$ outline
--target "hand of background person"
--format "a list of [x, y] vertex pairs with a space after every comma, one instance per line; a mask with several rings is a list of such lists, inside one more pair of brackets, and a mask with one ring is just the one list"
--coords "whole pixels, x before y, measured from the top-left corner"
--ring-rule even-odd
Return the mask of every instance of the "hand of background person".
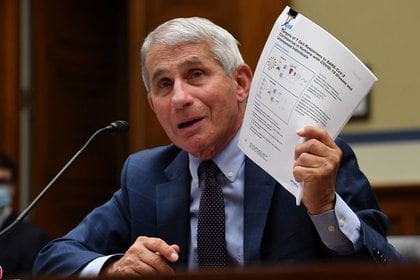
[[134, 244], [126, 251], [123, 257], [106, 265], [102, 270], [100, 276], [141, 276], [153, 274], [175, 274], [174, 270], [168, 265], [168, 262], [177, 262], [180, 249], [178, 245], [169, 245], [164, 241], [161, 238], [143, 237], [138, 237]]
[[313, 215], [325, 212], [334, 208], [335, 198], [335, 186], [336, 178], [340, 164], [342, 155], [342, 150], [338, 147], [325, 129], [318, 128], [311, 126], [305, 126], [305, 128], [297, 132], [298, 135], [304, 138], [304, 142], [296, 146], [295, 151], [295, 155], [294, 176], [297, 181], [303, 183], [303, 190], [302, 201], [309, 213]]

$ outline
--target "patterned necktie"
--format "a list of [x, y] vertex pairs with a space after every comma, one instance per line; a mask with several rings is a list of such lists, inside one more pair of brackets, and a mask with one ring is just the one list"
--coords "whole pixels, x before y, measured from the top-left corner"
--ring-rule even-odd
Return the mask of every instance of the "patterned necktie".
[[211, 160], [201, 162], [199, 169], [203, 168], [205, 173], [205, 186], [200, 198], [197, 233], [197, 258], [199, 267], [204, 269], [213, 268], [219, 268], [226, 267], [227, 261], [227, 257], [225, 235], [225, 218], [224, 199], [221, 186], [218, 183], [216, 177], [219, 172], [217, 165]]

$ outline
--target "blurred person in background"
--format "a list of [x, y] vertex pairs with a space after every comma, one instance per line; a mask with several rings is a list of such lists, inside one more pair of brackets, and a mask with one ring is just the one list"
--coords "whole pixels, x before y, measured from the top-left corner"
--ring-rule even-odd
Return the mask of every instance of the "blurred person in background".
[[[0, 265], [3, 269], [4, 278], [23, 276], [31, 273], [33, 263], [39, 250], [49, 241], [48, 235], [41, 229], [28, 221], [23, 220], [13, 229], [7, 234], [0, 238]], [[12, 223], [17, 217], [12, 208], [12, 203], [14, 194], [17, 187], [17, 182], [18, 172], [16, 164], [6, 155], [0, 153], [0, 230], [2, 230]]]

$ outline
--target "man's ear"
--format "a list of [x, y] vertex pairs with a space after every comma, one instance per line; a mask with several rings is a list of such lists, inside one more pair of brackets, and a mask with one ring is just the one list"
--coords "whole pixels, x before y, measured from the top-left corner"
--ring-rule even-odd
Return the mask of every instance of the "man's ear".
[[234, 76], [234, 78], [237, 84], [237, 95], [238, 101], [242, 102], [246, 100], [249, 94], [252, 78], [252, 72], [250, 68], [247, 64], [241, 64], [236, 70]]
[[150, 93], [147, 93], [147, 98], [149, 105], [151, 108], [153, 112], [155, 112], [154, 107], [154, 105], [152, 97]]

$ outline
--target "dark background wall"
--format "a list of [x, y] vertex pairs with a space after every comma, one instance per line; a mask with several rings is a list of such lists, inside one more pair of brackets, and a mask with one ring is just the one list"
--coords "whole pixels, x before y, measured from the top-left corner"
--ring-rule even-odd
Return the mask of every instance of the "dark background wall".
[[[130, 132], [126, 135], [103, 135], [97, 138], [79, 159], [64, 175], [36, 207], [31, 215], [32, 220], [47, 230], [52, 237], [60, 236], [76, 225], [93, 208], [106, 201], [119, 186], [120, 171], [125, 157], [131, 152], [141, 149], [169, 143], [153, 114], [148, 107], [141, 79], [138, 54], [140, 45], [146, 34], [163, 21], [176, 17], [201, 16], [209, 18], [232, 32], [241, 43], [241, 49], [247, 62], [254, 68], [273, 23], [284, 7], [286, 1], [272, 0], [204, 0], [200, 1], [186, 0], [39, 0], [29, 1], [30, 63], [22, 67], [29, 67], [31, 85], [29, 91], [21, 92], [20, 79], [21, 68], [21, 1], [11, 0], [0, 0], [0, 149], [17, 161], [26, 157], [29, 170], [26, 174], [29, 187], [29, 199], [33, 199], [76, 152], [94, 131], [117, 119], [129, 120]], [[30, 128], [28, 139], [22, 139], [20, 113], [23, 106], [29, 108], [30, 116], [27, 124]], [[22, 157], [21, 141], [29, 142], [29, 156]], [[17, 197], [14, 202], [15, 210], [23, 207]]]
[[[92, 209], [105, 201], [118, 189], [120, 172], [124, 160], [129, 153], [141, 149], [170, 143], [148, 106], [141, 78], [139, 58], [139, 48], [145, 35], [164, 20], [176, 17], [200, 16], [207, 17], [232, 32], [241, 43], [241, 50], [246, 61], [254, 69], [266, 39], [274, 22], [288, 1], [272, 0], [116, 0], [36, 0], [30, 1], [0, 0], [0, 151], [7, 153], [24, 168], [20, 179], [21, 185], [13, 204], [17, 211], [34, 198], [76, 152], [94, 131], [117, 119], [129, 120], [130, 130], [127, 135], [100, 135], [35, 208], [30, 218], [48, 231], [52, 238], [61, 236], [74, 226]], [[384, 212], [390, 216], [390, 234], [420, 234], [420, 210], [418, 206], [420, 186], [403, 187], [398, 185], [374, 188]], [[28, 8], [27, 15], [22, 17], [22, 8]], [[29, 20], [28, 26], [22, 26], [22, 20]], [[28, 74], [28, 81], [24, 81], [22, 72]], [[26, 48], [26, 63], [21, 63]], [[29, 3], [29, 7], [21, 7], [22, 2]], [[29, 35], [22, 39], [25, 28]]]

